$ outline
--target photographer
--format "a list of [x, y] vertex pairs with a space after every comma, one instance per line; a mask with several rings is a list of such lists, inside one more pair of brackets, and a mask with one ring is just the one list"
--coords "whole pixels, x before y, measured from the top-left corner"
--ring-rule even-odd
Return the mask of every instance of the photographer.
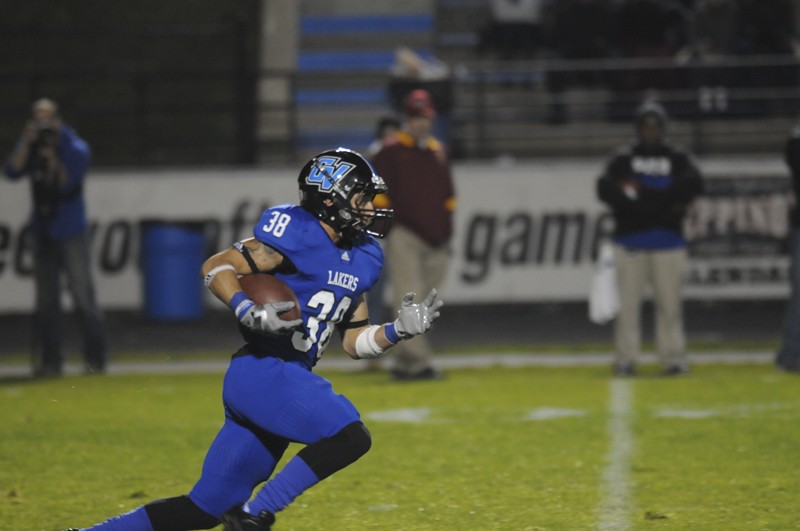
[[40, 99], [33, 103], [32, 118], [25, 126], [18, 142], [5, 165], [5, 175], [14, 181], [27, 175], [31, 187], [33, 208], [30, 223], [30, 234], [34, 248], [36, 295], [36, 314], [34, 334], [34, 375], [44, 377], [60, 376], [63, 370], [61, 288], [61, 272], [66, 275], [67, 285], [80, 320], [87, 373], [103, 373], [106, 365], [106, 348], [102, 315], [97, 305], [89, 266], [88, 227], [83, 190], [83, 184], [90, 158], [90, 147], [74, 131], [61, 121], [56, 103], [48, 99]]

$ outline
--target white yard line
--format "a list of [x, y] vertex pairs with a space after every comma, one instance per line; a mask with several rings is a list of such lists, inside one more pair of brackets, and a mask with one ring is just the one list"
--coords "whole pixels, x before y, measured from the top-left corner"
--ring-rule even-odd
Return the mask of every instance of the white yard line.
[[629, 530], [632, 506], [630, 478], [631, 460], [634, 442], [631, 426], [633, 409], [632, 404], [633, 397], [631, 381], [623, 379], [612, 379], [610, 382], [609, 417], [607, 428], [609, 439], [609, 448], [606, 467], [603, 472], [601, 490], [604, 496], [599, 508], [599, 520], [597, 528], [603, 530]]

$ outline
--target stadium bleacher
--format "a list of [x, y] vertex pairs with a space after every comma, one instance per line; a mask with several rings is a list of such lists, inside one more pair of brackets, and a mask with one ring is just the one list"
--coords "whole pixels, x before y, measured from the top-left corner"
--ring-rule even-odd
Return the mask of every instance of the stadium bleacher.
[[388, 74], [395, 59], [395, 50], [402, 46], [413, 46], [422, 56], [431, 56], [435, 18], [427, 2], [393, 2], [377, 6], [372, 3], [354, 2], [329, 2], [328, 8], [335, 4], [335, 12], [320, 14], [319, 1], [303, 4], [299, 23], [300, 39], [297, 61], [297, 87], [294, 95], [297, 114], [296, 145], [298, 150], [314, 152], [336, 145], [347, 145], [359, 148], [365, 147], [371, 142], [376, 122], [381, 116], [392, 112], [387, 92]]
[[[680, 62], [671, 57], [652, 59], [563, 60], [546, 50], [532, 60], [503, 60], [480, 46], [481, 32], [490, 20], [488, 2], [477, 0], [437, 0], [428, 2], [389, 2], [376, 6], [367, 2], [328, 2], [329, 13], [320, 14], [318, 1], [304, 6], [300, 25], [301, 41], [297, 65], [297, 146], [309, 152], [338, 143], [367, 146], [376, 120], [392, 108], [387, 88], [395, 48], [407, 45], [423, 56], [440, 58], [452, 68], [454, 106], [450, 114], [450, 150], [456, 158], [474, 158], [603, 155], [630, 136], [629, 117], [638, 103], [652, 97], [661, 100], [674, 118], [673, 137], [699, 153], [773, 152], [796, 120], [800, 100], [795, 87], [753, 83], [729, 88], [718, 107], [698, 81], [699, 64]], [[761, 72], [782, 68], [796, 78], [796, 57], [750, 56], [723, 60], [719, 67], [731, 70], [737, 79], [758, 80]], [[660, 80], [651, 87], [619, 87], [615, 81], [631, 73]], [[589, 83], [574, 83], [556, 90], [553, 82], [558, 75], [594, 79]]]

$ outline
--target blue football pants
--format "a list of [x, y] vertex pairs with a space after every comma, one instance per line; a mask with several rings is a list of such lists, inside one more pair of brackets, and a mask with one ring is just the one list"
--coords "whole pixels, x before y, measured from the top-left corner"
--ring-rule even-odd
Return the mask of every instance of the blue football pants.
[[352, 403], [345, 397], [334, 392], [329, 381], [309, 371], [301, 365], [270, 357], [239, 356], [232, 360], [223, 382], [223, 403], [225, 407], [225, 422], [207, 452], [200, 478], [189, 494], [190, 499], [206, 512], [216, 517], [235, 506], [239, 506], [247, 502], [256, 486], [270, 478], [289, 441], [307, 445], [336, 434], [345, 427], [360, 420], [360, 415]]

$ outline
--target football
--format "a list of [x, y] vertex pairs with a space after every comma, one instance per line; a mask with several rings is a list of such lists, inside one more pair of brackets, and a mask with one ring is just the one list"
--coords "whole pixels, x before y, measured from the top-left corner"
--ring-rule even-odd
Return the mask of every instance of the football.
[[251, 300], [258, 305], [262, 305], [276, 302], [293, 301], [296, 307], [280, 315], [283, 320], [292, 320], [301, 318], [299, 302], [296, 296], [289, 286], [281, 280], [269, 274], [252, 274], [244, 276], [239, 279], [241, 285], [244, 291]]

